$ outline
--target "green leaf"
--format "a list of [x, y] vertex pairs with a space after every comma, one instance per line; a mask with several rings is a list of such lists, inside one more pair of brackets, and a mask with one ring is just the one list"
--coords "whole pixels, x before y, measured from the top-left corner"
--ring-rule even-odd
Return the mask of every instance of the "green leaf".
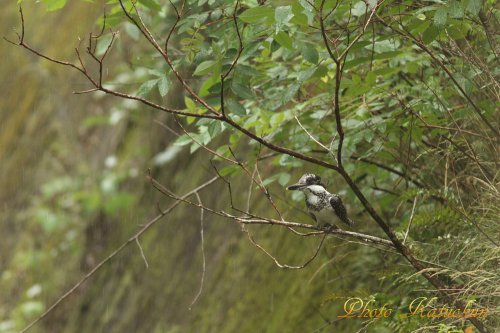
[[284, 104], [285, 104], [289, 101], [295, 96], [298, 91], [300, 87], [300, 83], [295, 83], [291, 85], [290, 85], [283, 94], [282, 96], [281, 103]]
[[366, 74], [365, 82], [368, 86], [373, 87], [375, 85], [376, 81], [376, 77], [373, 71], [369, 72], [368, 72], [367, 76]]
[[447, 21], [447, 11], [445, 7], [441, 7], [437, 10], [436, 11], [434, 17], [434, 25], [440, 28], [444, 27]]
[[182, 134], [184, 135], [179, 136], [175, 142], [174, 143], [175, 146], [183, 146], [191, 143], [192, 141], [191, 137], [190, 137], [186, 134]]
[[254, 23], [262, 20], [269, 24], [274, 23], [275, 16], [275, 12], [273, 8], [260, 6], [258, 7], [250, 8], [237, 17], [247, 23]]
[[209, 95], [212, 90], [212, 88], [217, 90], [220, 91], [220, 77], [218, 76], [211, 76], [205, 81], [203, 83], [200, 88], [199, 93], [200, 97], [204, 97], [208, 95]]
[[220, 170], [219, 172], [222, 177], [227, 176], [240, 170], [240, 167], [237, 165], [232, 164], [227, 166], [226, 166], [221, 169]]
[[276, 7], [275, 11], [276, 31], [276, 32], [280, 31], [282, 26], [286, 24], [293, 16], [291, 7], [289, 6], [278, 6], [280, 7]]
[[159, 92], [162, 97], [165, 97], [167, 94], [170, 88], [171, 83], [167, 76], [163, 76], [158, 82], [158, 86]]
[[353, 7], [351, 12], [353, 13], [351, 14], [358, 17], [364, 15], [367, 11], [367, 7], [365, 2], [363, 1], [358, 1]]
[[269, 123], [273, 128], [277, 128], [283, 121], [285, 118], [285, 116], [283, 112], [278, 112], [280, 113], [273, 114], [273, 115], [270, 120]]
[[283, 186], [287, 185], [290, 180], [291, 177], [290, 174], [286, 173], [281, 173], [278, 180], [279, 184]]
[[422, 21], [426, 20], [426, 15], [422, 13], [418, 13], [416, 16], [416, 18]]
[[412, 27], [411, 27], [410, 31], [414, 34], [419, 34], [425, 31], [431, 24], [431, 22], [426, 20], [424, 21], [422, 21]]
[[159, 80], [157, 79], [153, 79], [155, 80], [150, 80], [143, 83], [139, 88], [136, 95], [144, 97], [148, 95], [157, 84]]
[[317, 51], [314, 45], [310, 44], [303, 44], [301, 48], [301, 54], [304, 59], [309, 62], [313, 64], [317, 64], [319, 59], [319, 56]]
[[198, 76], [200, 76], [209, 73], [212, 68], [217, 62], [210, 60], [202, 62], [196, 67], [196, 68], [193, 74], [193, 75]]
[[430, 26], [424, 33], [422, 37], [422, 41], [423, 40], [425, 44], [429, 44], [435, 40], [439, 34], [440, 33], [440, 29], [435, 26]]
[[43, 0], [47, 8], [47, 11], [54, 11], [58, 10], [62, 8], [66, 5], [67, 1], [68, 0]]
[[467, 2], [467, 6], [466, 8], [468, 12], [472, 15], [476, 16], [480, 11], [482, 6], [482, 1], [480, 0], [470, 0]]
[[156, 0], [139, 0], [140, 3], [146, 7], [155, 11], [157, 11], [161, 10], [161, 6], [159, 4]]
[[255, 97], [250, 89], [250, 88], [242, 84], [235, 81], [232, 81], [231, 86], [231, 90], [237, 95], [242, 98], [247, 99], [252, 99]]
[[232, 99], [226, 99], [224, 105], [225, 103], [226, 112], [230, 114], [233, 114], [241, 116], [246, 115], [246, 111], [244, 107], [239, 103], [235, 101]]
[[464, 9], [461, 3], [455, 0], [451, 0], [453, 1], [450, 1], [449, 6], [448, 13], [450, 17], [455, 18], [462, 18], [464, 14]]
[[196, 112], [197, 110], [196, 103], [188, 97], [186, 96], [185, 95], [184, 100], [185, 104], [187, 109], [192, 112]]
[[208, 126], [208, 132], [211, 138], [213, 138], [215, 137], [222, 132], [223, 128], [221, 122], [217, 120], [213, 120]]
[[282, 46], [289, 49], [293, 50], [293, 41], [291, 37], [285, 32], [283, 31], [281, 31], [277, 33], [274, 38], [276, 42], [277, 42]]

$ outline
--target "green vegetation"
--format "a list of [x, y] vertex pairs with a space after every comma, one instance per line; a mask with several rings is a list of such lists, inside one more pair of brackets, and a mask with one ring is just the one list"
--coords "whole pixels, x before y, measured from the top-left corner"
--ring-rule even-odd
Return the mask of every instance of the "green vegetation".
[[[4, 35], [18, 47], [5, 43], [7, 52], [21, 58], [2, 68], [4, 78], [15, 74], [17, 68], [31, 68], [27, 85], [4, 89], [1, 111], [0, 153], [2, 189], [0, 197], [6, 206], [0, 231], [8, 240], [1, 246], [0, 333], [19, 332], [84, 276], [175, 199], [157, 191], [148, 174], [179, 197], [218, 174], [222, 178], [199, 193], [204, 209], [201, 224], [197, 196], [182, 204], [128, 245], [29, 331], [38, 332], [325, 332], [493, 332], [498, 328], [500, 204], [498, 189], [499, 140], [498, 12], [494, 1], [465, 0], [459, 1], [239, 1], [205, 0], [168, 2], [152, 0], [94, 2], [43, 0], [45, 9], [24, 0], [22, 19], [13, 0], [8, 8]], [[355, 224], [353, 231], [390, 240], [394, 246], [371, 245], [357, 238], [298, 234], [283, 225], [243, 225], [223, 214], [242, 217], [246, 211], [260, 218], [312, 224], [299, 193], [287, 193], [284, 188], [306, 172], [320, 174], [330, 191], [341, 195]], [[408, 306], [416, 297], [436, 297], [435, 308], [465, 306], [490, 310], [486, 318], [423, 318], [408, 315]], [[347, 299], [355, 297], [395, 310], [390, 318], [338, 318]], [[18, 40], [8, 29], [25, 23]], [[301, 269], [279, 268], [283, 265], [299, 266], [308, 263]], [[322, 231], [300, 228], [300, 232]], [[50, 89], [42, 87], [50, 79]]]

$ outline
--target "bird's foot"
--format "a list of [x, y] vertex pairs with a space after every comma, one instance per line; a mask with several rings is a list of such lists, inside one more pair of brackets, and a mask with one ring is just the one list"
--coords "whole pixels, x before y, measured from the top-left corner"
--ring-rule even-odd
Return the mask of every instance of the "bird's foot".
[[330, 231], [335, 230], [341, 229], [340, 228], [333, 224], [327, 223], [326, 223], [322, 225], [321, 224], [320, 228], [326, 231]]

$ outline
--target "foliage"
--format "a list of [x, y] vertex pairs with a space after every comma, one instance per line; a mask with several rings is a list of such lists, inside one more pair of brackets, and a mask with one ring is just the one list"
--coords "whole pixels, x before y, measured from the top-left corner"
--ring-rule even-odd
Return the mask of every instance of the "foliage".
[[[170, 44], [174, 68], [185, 77], [197, 96], [203, 98], [209, 107], [221, 112], [223, 100], [225, 112], [232, 121], [257, 137], [302, 154], [334, 164], [342, 146], [342, 165], [361, 191], [422, 261], [431, 262], [436, 275], [459, 289], [458, 296], [463, 300], [474, 299], [479, 306], [493, 308], [497, 300], [499, 279], [495, 259], [498, 255], [498, 211], [497, 162], [499, 93], [496, 39], [488, 34], [489, 28], [484, 16], [496, 17], [498, 13], [491, 1], [472, 0], [437, 2], [413, 1], [284, 1], [271, 2], [207, 0], [174, 1], [172, 5], [154, 0], [123, 1], [128, 12], [138, 9], [145, 24], [161, 42], [173, 31]], [[221, 156], [213, 158], [222, 175], [241, 185], [246, 177], [245, 171], [224, 161], [236, 156], [250, 166], [266, 164], [262, 171], [263, 183], [274, 195], [304, 170], [320, 174], [331, 181], [329, 186], [344, 196], [362, 231], [381, 234], [364, 212], [357, 197], [335, 172], [285, 154], [272, 154], [262, 163], [261, 156], [272, 152], [229, 123], [203, 117], [211, 111], [192, 94], [182, 89], [181, 110], [200, 117], [184, 117], [181, 123], [186, 130], [155, 161], [170, 160], [186, 145], [190, 154], [201, 154], [200, 146], [207, 146]], [[134, 74], [130, 75], [128, 67], [114, 64], [116, 76], [104, 83], [104, 87], [119, 86], [125, 93], [156, 101], [172, 109], [178, 102], [177, 75], [145, 40], [123, 13], [120, 2], [110, 1], [99, 24], [122, 32], [111, 52], [124, 53], [133, 46], [141, 47], [131, 62]], [[399, 295], [414, 295], [416, 290], [429, 288], [429, 284], [409, 269], [398, 270], [401, 258], [386, 258], [376, 250], [357, 247], [351, 250], [358, 263], [349, 262], [346, 274], [365, 278], [373, 273], [377, 280], [360, 284], [373, 298], [405, 306]], [[101, 190], [89, 191], [79, 195], [74, 179], [59, 179], [46, 185], [45, 196], [51, 200], [57, 199], [59, 187], [76, 194], [68, 199], [79, 203], [79, 208], [102, 209], [108, 215], [132, 204], [136, 198], [114, 186], [107, 187], [114, 197], [106, 199]], [[263, 293], [249, 294], [232, 308], [230, 304], [218, 304], [197, 317], [205, 330], [216, 325], [213, 321], [218, 313], [247, 314], [254, 299]], [[66, 219], [64, 208], [37, 203], [32, 215], [45, 232], [52, 232]], [[391, 322], [376, 321], [368, 323], [372, 330], [405, 332], [436, 323], [431, 321], [399, 320]], [[277, 331], [287, 323], [287, 308], [283, 308], [269, 325]], [[96, 54], [104, 54], [112, 38], [110, 32], [99, 38]], [[466, 324], [447, 321], [438, 323], [440, 331], [452, 331]], [[340, 146], [335, 107], [339, 109], [345, 138]], [[65, 1], [45, 0], [48, 11], [63, 8]], [[102, 180], [114, 183], [120, 176], [109, 173]], [[279, 208], [286, 210], [290, 205], [285, 198], [277, 201]], [[321, 323], [318, 319], [307, 321], [308, 330]], [[361, 286], [343, 282], [343, 291]], [[339, 92], [339, 105], [334, 105], [337, 83]], [[494, 327], [498, 319], [488, 318], [488, 326]], [[88, 124], [103, 125], [91, 118]], [[37, 308], [29, 302], [27, 312]], [[314, 298], [309, 294], [307, 300], [314, 303]], [[271, 208], [259, 208], [271, 214]], [[324, 34], [319, 20], [324, 20]], [[330, 250], [340, 245], [328, 244]], [[70, 214], [83, 215], [82, 210]], [[300, 196], [289, 197], [300, 201]]]

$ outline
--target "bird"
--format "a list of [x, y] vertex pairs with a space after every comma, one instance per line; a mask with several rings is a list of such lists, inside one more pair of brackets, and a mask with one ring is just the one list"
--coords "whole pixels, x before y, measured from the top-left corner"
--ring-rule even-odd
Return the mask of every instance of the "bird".
[[353, 221], [348, 217], [346, 209], [341, 199], [337, 194], [333, 194], [327, 191], [325, 186], [323, 185], [319, 176], [314, 174], [306, 173], [299, 180], [296, 184], [288, 186], [286, 190], [299, 190], [305, 194], [305, 200], [308, 211], [311, 216], [316, 222], [317, 225], [321, 227], [338, 228], [334, 223], [339, 221], [351, 227], [354, 225]]

